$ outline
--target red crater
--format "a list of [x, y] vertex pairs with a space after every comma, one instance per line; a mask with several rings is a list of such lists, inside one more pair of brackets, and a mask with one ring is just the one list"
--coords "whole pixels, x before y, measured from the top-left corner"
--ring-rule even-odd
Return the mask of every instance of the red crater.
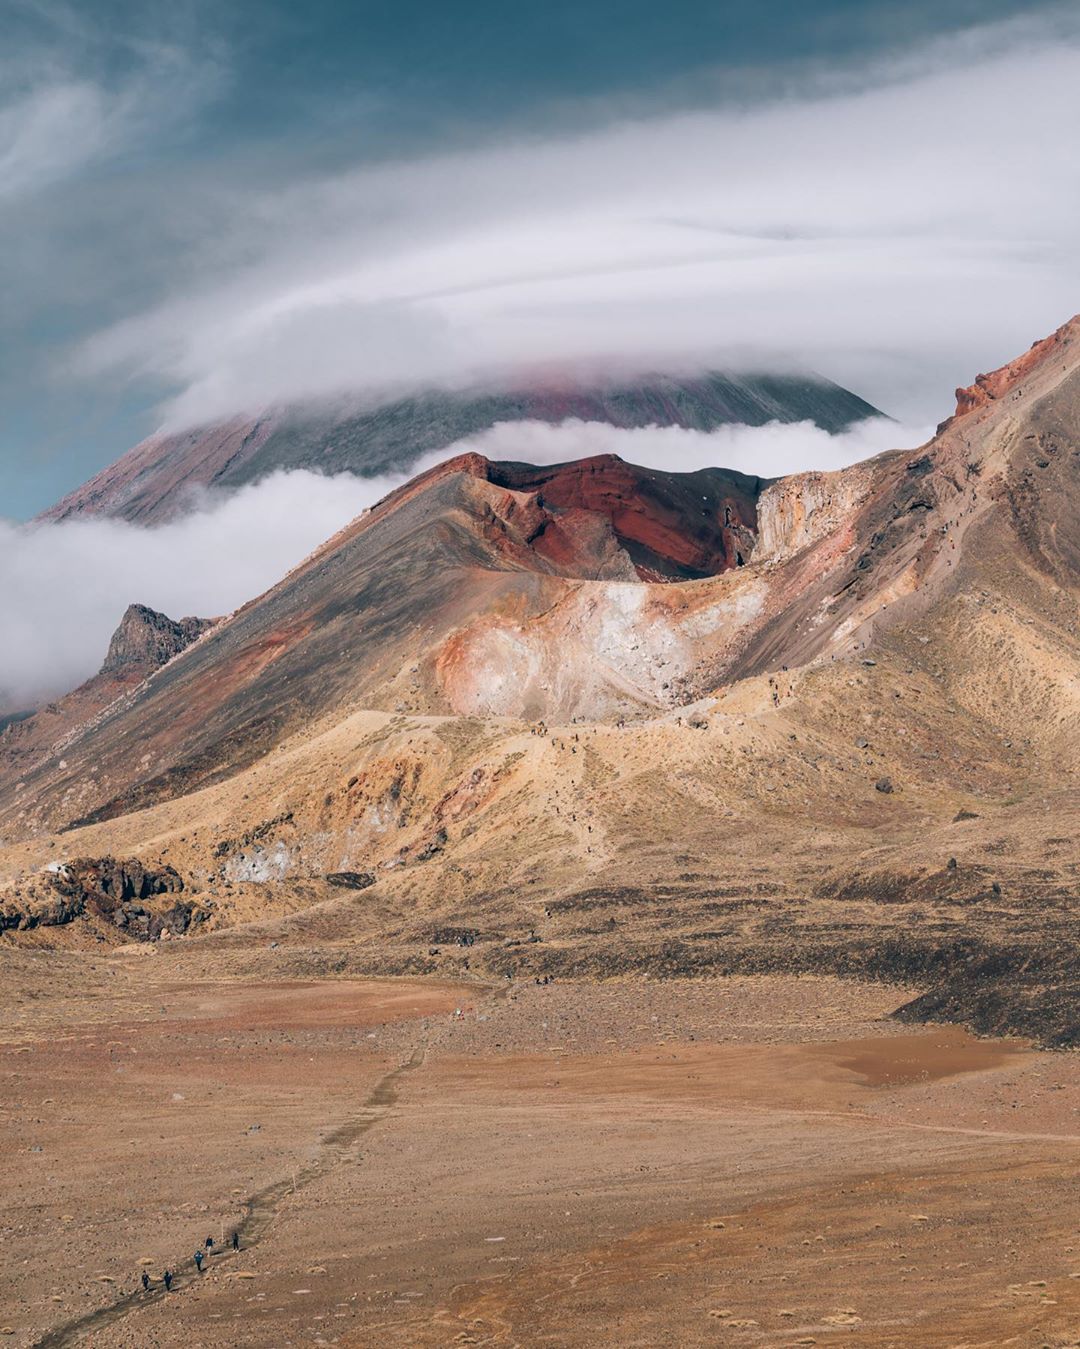
[[463, 471], [514, 491], [535, 494], [537, 505], [551, 522], [532, 539], [534, 550], [559, 562], [567, 548], [567, 540], [594, 528], [589, 521], [606, 521], [618, 543], [631, 560], [639, 578], [654, 581], [689, 580], [717, 574], [749, 561], [756, 537], [757, 499], [769, 480], [713, 468], [690, 473], [673, 473], [632, 465], [611, 454], [549, 466], [490, 461], [472, 453], [440, 466], [436, 473]]

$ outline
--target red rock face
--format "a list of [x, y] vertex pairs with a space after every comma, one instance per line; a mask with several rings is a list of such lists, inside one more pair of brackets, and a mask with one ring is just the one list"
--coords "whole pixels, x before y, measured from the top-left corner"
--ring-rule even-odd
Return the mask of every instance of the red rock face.
[[[770, 480], [714, 468], [691, 473], [671, 473], [632, 465], [611, 454], [549, 466], [491, 461], [472, 451], [441, 463], [390, 494], [374, 510], [375, 516], [396, 509], [443, 479], [461, 472], [508, 490], [507, 499], [494, 511], [509, 527], [518, 547], [525, 545], [562, 575], [657, 581], [680, 581], [714, 575], [749, 562], [756, 539], [757, 499]], [[613, 548], [623, 554], [622, 575], [611, 563]], [[490, 539], [508, 556], [509, 541], [491, 534]], [[518, 556], [519, 563], [530, 565], [526, 557]]]
[[962, 416], [999, 398], [1021, 385], [1036, 367], [1058, 355], [1074, 339], [1077, 321], [1073, 319], [1049, 336], [1034, 343], [1030, 349], [1021, 356], [992, 372], [978, 375], [972, 385], [956, 389], [957, 407], [955, 415]]
[[689, 474], [672, 474], [633, 466], [611, 454], [548, 467], [494, 462], [486, 467], [488, 480], [517, 490], [536, 493], [539, 503], [553, 512], [587, 512], [608, 520], [618, 542], [629, 555], [641, 580], [682, 580], [714, 575], [750, 560], [756, 528], [756, 502], [765, 481], [715, 469]]

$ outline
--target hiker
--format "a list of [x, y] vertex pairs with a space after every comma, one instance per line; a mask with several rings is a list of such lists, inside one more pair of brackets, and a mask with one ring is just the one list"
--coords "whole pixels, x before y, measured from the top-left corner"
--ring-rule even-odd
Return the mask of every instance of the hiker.
[[238, 1232], [234, 1230], [231, 1240], [232, 1249], [236, 1253], [239, 1249], [239, 1239]]
[[148, 1273], [143, 1269], [141, 1276], [142, 1287], [144, 1292], [148, 1291], [150, 1286], [150, 1279]]
[[168, 1293], [171, 1289], [173, 1278], [172, 1274], [167, 1268], [163, 1273], [162, 1279], [166, 1292]]
[[204, 1254], [202, 1249], [197, 1248], [194, 1253], [194, 1261], [196, 1266], [197, 1272], [201, 1274], [204, 1257]]
[[208, 1251], [212, 1251], [214, 1244], [214, 1240], [212, 1236], [207, 1236], [205, 1243], [205, 1247]]

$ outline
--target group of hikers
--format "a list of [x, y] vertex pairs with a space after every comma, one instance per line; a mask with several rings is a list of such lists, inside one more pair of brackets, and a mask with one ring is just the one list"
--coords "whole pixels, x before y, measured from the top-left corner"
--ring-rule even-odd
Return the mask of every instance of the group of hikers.
[[[201, 1274], [204, 1262], [215, 1251], [215, 1242], [213, 1236], [207, 1236], [204, 1246], [196, 1249], [193, 1256], [193, 1260], [197, 1272]], [[170, 1292], [175, 1277], [171, 1270], [166, 1268], [161, 1277], [161, 1283], [166, 1292]], [[151, 1277], [144, 1269], [141, 1275], [142, 1290], [147, 1293], [154, 1283]], [[240, 1248], [239, 1232], [234, 1230], [232, 1234], [230, 1244], [233, 1251], [238, 1252]]]

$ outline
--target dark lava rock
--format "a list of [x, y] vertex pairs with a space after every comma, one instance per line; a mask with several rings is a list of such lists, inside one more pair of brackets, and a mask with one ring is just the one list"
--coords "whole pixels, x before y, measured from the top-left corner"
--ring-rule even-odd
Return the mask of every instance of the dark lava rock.
[[110, 899], [117, 903], [148, 898], [157, 895], [182, 891], [184, 887], [183, 879], [174, 868], [167, 865], [156, 868], [147, 867], [138, 859], [117, 859], [111, 856], [100, 858], [75, 858], [55, 873], [53, 883], [56, 889], [67, 895], [94, 895]]
[[354, 890], [363, 890], [375, 884], [377, 879], [373, 874], [365, 872], [361, 873], [349, 871], [326, 874], [325, 879], [331, 885]]
[[63, 925], [85, 915], [107, 921], [134, 940], [155, 941], [165, 934], [178, 937], [209, 917], [209, 911], [196, 902], [178, 899], [165, 909], [139, 902], [182, 892], [185, 883], [172, 866], [147, 867], [138, 859], [118, 859], [108, 856], [101, 858], [78, 858], [41, 877], [38, 891], [21, 904], [10, 906], [0, 915], [0, 928], [26, 929]]
[[423, 844], [416, 853], [416, 860], [425, 861], [436, 855], [444, 849], [448, 841], [448, 835], [445, 829], [440, 828], [433, 837]]
[[116, 674], [138, 667], [152, 670], [166, 663], [186, 648], [212, 624], [211, 620], [189, 617], [174, 621], [161, 613], [139, 604], [130, 604], [111, 639], [105, 661], [101, 668], [101, 674]]
[[894, 789], [890, 778], [886, 776], [879, 778], [875, 784], [875, 789], [879, 792], [885, 794], [891, 794]]

